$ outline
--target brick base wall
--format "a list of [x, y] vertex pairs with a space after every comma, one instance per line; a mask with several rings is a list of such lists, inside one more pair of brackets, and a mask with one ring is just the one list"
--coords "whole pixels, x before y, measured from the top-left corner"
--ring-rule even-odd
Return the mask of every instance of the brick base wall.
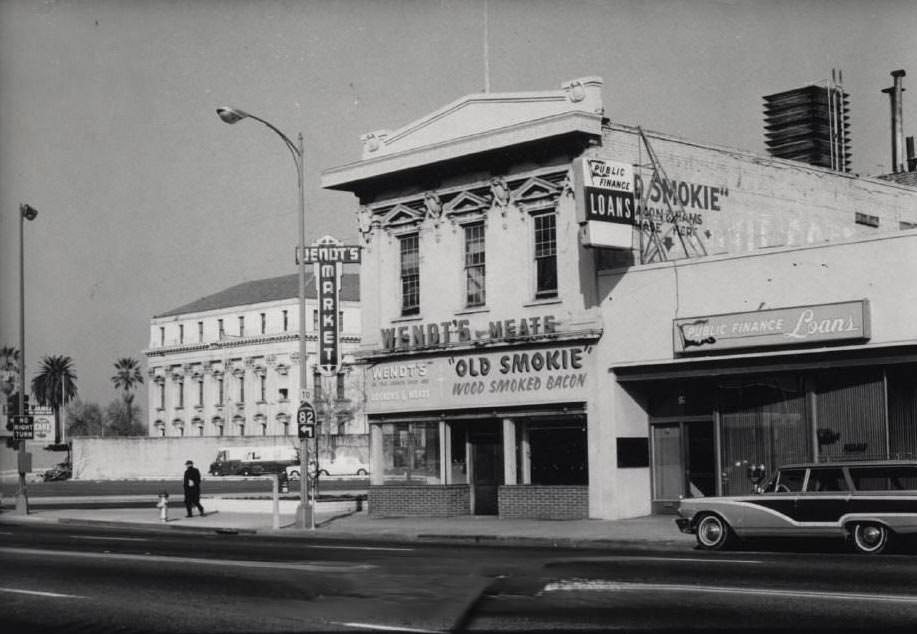
[[370, 486], [368, 490], [368, 514], [373, 517], [445, 517], [470, 514], [470, 487], [466, 485], [420, 485], [416, 486], [400, 485]]
[[562, 520], [587, 519], [589, 507], [588, 494], [588, 486], [563, 485], [559, 486], [527, 485], [505, 485], [498, 488], [499, 516], [504, 519], [539, 519]]

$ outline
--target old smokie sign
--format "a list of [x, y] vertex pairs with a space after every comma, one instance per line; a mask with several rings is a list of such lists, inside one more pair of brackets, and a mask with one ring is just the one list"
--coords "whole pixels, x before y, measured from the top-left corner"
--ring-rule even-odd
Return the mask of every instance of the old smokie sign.
[[366, 369], [367, 413], [501, 406], [585, 400], [588, 386], [590, 348], [586, 346], [561, 345], [557, 346], [507, 350], [488, 353], [466, 353], [420, 360], [406, 360], [376, 364]]
[[847, 302], [775, 309], [674, 320], [674, 352], [684, 354], [742, 348], [752, 348], [782, 346], [816, 345], [831, 342], [865, 340], [869, 339], [869, 305], [867, 299]]

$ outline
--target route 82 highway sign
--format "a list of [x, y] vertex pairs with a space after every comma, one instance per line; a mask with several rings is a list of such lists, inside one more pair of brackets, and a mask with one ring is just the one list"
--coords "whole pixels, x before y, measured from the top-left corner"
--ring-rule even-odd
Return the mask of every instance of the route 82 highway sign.
[[313, 438], [316, 419], [315, 411], [312, 405], [307, 402], [303, 402], [297, 412], [297, 417], [298, 435], [300, 439]]

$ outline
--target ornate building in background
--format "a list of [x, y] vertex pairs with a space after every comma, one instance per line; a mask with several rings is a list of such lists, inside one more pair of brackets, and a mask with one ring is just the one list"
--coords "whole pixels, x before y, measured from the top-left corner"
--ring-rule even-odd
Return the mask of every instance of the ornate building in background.
[[[151, 320], [149, 347], [146, 351], [149, 381], [148, 414], [150, 436], [296, 436], [295, 413], [299, 404], [299, 333], [298, 274], [245, 282], [158, 315]], [[323, 376], [316, 370], [317, 356], [318, 318], [314, 276], [307, 276], [306, 303], [307, 365], [310, 376], [308, 398], [315, 403], [326, 435], [366, 433], [359, 377], [350, 371], [351, 352], [360, 344], [361, 324], [358, 275], [343, 274], [339, 305], [340, 341], [343, 364], [338, 376]]]

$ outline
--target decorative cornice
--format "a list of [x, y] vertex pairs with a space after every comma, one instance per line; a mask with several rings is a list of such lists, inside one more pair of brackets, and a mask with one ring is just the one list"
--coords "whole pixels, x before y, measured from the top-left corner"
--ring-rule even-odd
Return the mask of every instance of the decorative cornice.
[[[142, 353], [149, 358], [165, 357], [172, 354], [207, 351], [235, 348], [252, 345], [278, 343], [289, 341], [299, 341], [299, 332], [286, 332], [284, 333], [257, 335], [246, 337], [227, 339], [200, 344], [170, 346], [146, 349]], [[306, 341], [318, 341], [318, 333], [306, 333]]]

